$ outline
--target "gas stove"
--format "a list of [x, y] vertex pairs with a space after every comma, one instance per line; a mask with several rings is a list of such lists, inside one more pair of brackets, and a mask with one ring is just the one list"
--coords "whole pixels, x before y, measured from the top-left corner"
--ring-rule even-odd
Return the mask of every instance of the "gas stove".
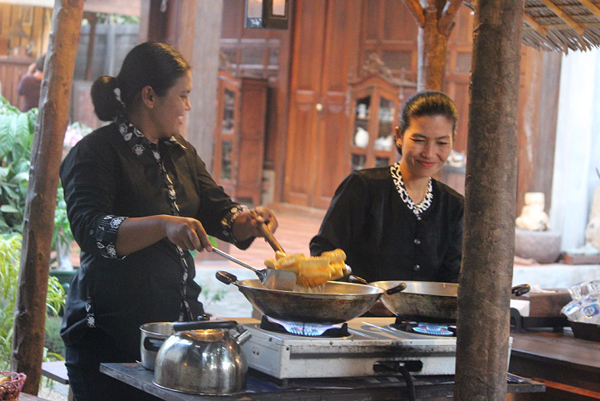
[[302, 378], [351, 377], [383, 375], [390, 375], [394, 366], [402, 365], [410, 372], [416, 375], [453, 375], [455, 371], [456, 338], [408, 332], [392, 327], [395, 318], [356, 318], [347, 322], [347, 335], [340, 337], [312, 337], [269, 331], [260, 327], [260, 321], [248, 318], [235, 319], [251, 333], [251, 338], [242, 347], [244, 353], [250, 367], [278, 379]]

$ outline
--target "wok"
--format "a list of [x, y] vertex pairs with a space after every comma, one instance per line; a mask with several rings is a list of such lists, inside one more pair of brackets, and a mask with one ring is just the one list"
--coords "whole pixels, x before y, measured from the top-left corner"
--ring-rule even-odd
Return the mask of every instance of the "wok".
[[316, 292], [299, 292], [268, 289], [258, 280], [246, 280], [238, 281], [236, 276], [223, 271], [216, 272], [216, 278], [223, 283], [235, 285], [254, 307], [269, 317], [283, 320], [310, 323], [327, 323], [332, 324], [341, 323], [359, 316], [368, 311], [384, 292], [383, 290], [369, 285], [365, 285], [331, 281], [326, 283]]
[[[406, 284], [404, 291], [391, 295], [384, 293], [382, 299], [382, 303], [395, 315], [407, 320], [438, 322], [456, 322], [457, 312], [458, 284], [454, 283], [409, 281], [404, 281]], [[391, 288], [397, 287], [402, 281], [378, 281], [369, 284], [385, 291]], [[512, 287], [512, 293], [516, 295], [522, 295], [528, 292], [530, 288], [527, 284]]]

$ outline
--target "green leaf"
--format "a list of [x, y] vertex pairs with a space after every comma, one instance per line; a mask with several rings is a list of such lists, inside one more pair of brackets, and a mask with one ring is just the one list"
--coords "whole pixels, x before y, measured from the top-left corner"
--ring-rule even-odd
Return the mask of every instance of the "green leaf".
[[20, 211], [12, 205], [3, 205], [1, 206], [0, 207], [0, 212], [7, 213], [17, 213]]

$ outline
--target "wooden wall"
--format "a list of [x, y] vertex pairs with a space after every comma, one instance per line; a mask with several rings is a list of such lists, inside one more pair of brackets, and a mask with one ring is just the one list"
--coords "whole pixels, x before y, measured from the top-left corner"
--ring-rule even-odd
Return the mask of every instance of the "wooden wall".
[[[0, 3], [0, 83], [3, 95], [12, 104], [18, 107], [22, 106], [23, 100], [17, 95], [17, 86], [20, 79], [26, 72], [29, 65], [35, 61], [37, 57], [44, 53], [47, 47], [50, 28], [52, 10], [47, 8], [30, 6], [22, 6]], [[11, 27], [19, 23], [28, 38], [21, 38], [7, 39]]]
[[[15, 47], [19, 47], [23, 48], [23, 52], [15, 55], [37, 57], [45, 52], [48, 44], [48, 36], [51, 26], [52, 9], [32, 6], [23, 6], [0, 3], [0, 55], [9, 55], [9, 51], [16, 51]], [[23, 31], [30, 37], [8, 40], [7, 36], [11, 27], [20, 22]], [[28, 53], [24, 52], [31, 46], [31, 51]]]
[[[348, 154], [344, 146], [348, 133], [348, 114], [334, 112], [333, 103], [347, 94], [349, 78], [357, 75], [370, 53], [376, 53], [396, 77], [417, 82], [417, 26], [412, 15], [403, 2], [395, 0], [294, 0], [292, 58], [291, 62], [289, 120], [287, 131], [279, 134], [286, 136], [286, 169], [275, 173], [284, 175], [283, 187], [279, 188], [281, 201], [304, 206], [326, 208], [338, 184], [349, 173], [347, 160]], [[522, 208], [523, 193], [534, 190], [544, 191], [550, 200], [556, 118], [560, 58], [523, 46], [520, 108], [519, 115], [519, 161], [518, 210]], [[455, 26], [449, 38], [444, 90], [456, 103], [460, 113], [454, 149], [466, 154], [469, 105], [469, 88], [473, 23], [474, 17], [468, 7], [461, 7], [455, 19]], [[459, 191], [464, 188], [464, 179], [458, 169], [451, 174], [451, 183]], [[323, 106], [322, 112], [315, 111], [317, 103]]]

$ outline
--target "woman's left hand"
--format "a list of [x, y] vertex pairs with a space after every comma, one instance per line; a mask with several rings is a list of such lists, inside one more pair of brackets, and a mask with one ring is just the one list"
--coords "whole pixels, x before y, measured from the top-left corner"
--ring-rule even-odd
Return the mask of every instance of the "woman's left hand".
[[277, 220], [273, 211], [266, 207], [262, 206], [259, 206], [250, 211], [240, 213], [236, 218], [233, 225], [233, 234], [237, 241], [244, 241], [252, 237], [262, 237], [263, 235], [257, 225], [264, 222], [272, 232], [275, 232], [278, 226]]

